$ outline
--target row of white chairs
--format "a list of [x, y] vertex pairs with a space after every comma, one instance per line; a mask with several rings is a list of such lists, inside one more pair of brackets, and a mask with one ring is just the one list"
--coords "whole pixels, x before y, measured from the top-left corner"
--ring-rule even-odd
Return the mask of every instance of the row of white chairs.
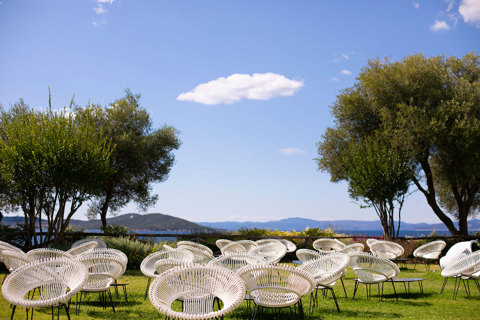
[[[52, 306], [53, 313], [53, 306], [64, 307], [69, 319], [69, 300], [78, 293], [99, 292], [104, 295], [108, 293], [113, 311], [115, 312], [110, 290], [110, 286], [122, 276], [127, 268], [128, 258], [123, 252], [110, 248], [102, 248], [98, 249], [99, 241], [85, 241], [66, 251], [45, 248], [29, 250], [26, 254], [21, 249], [4, 242], [0, 242], [0, 261], [4, 263], [11, 273], [3, 279], [2, 294], [6, 300], [12, 304], [12, 319], [17, 306], [25, 307], [33, 313], [34, 308]], [[77, 295], [76, 311], [78, 312], [79, 303]], [[38, 288], [38, 295], [34, 295]]]

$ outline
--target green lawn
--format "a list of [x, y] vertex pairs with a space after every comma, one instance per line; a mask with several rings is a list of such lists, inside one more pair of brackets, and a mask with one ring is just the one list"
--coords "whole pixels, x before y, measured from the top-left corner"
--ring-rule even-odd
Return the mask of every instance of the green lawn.
[[[365, 286], [360, 287], [355, 300], [351, 298], [354, 285], [354, 274], [349, 271], [345, 283], [349, 298], [345, 298], [340, 281], [336, 284], [335, 291], [342, 313], [337, 313], [334, 302], [330, 294], [324, 300], [319, 293], [319, 307], [311, 314], [306, 313], [306, 319], [425, 319], [479, 319], [480, 294], [472, 281], [470, 285], [471, 296], [467, 297], [462, 285], [456, 300], [452, 299], [454, 281], [450, 280], [447, 284], [446, 289], [442, 294], [439, 294], [443, 279], [437, 269], [433, 268], [436, 272], [425, 272], [424, 265], [418, 265], [415, 271], [413, 265], [409, 265], [409, 269], [401, 269], [400, 277], [425, 277], [423, 294], [420, 293], [417, 283], [413, 283], [408, 294], [404, 292], [403, 286], [397, 285], [398, 301], [394, 298], [392, 286], [387, 283], [385, 287], [385, 297], [382, 302], [378, 302], [376, 287], [372, 287], [372, 296], [368, 301], [366, 297]], [[90, 295], [82, 307], [79, 315], [74, 314], [74, 306], [71, 307], [71, 319], [78, 319], [163, 319], [164, 317], [155, 310], [148, 299], [144, 302], [143, 298], [146, 282], [146, 278], [138, 271], [128, 271], [120, 282], [128, 283], [128, 294], [129, 302], [125, 302], [122, 296], [118, 298], [114, 297], [116, 311], [114, 315], [111, 308], [103, 309], [99, 303], [97, 295]], [[250, 319], [251, 314], [244, 302], [238, 309], [227, 315], [225, 319]], [[11, 310], [8, 303], [0, 296], [0, 319], [10, 319]], [[34, 320], [51, 319], [50, 309], [40, 309], [35, 311]], [[25, 319], [25, 309], [18, 308], [13, 319]], [[304, 308], [308, 311], [309, 297], [303, 297]], [[272, 314], [266, 313], [262, 318], [267, 319], [272, 318]], [[284, 315], [285, 320], [291, 317], [289, 313], [286, 309]], [[67, 319], [64, 313], [59, 318]]]

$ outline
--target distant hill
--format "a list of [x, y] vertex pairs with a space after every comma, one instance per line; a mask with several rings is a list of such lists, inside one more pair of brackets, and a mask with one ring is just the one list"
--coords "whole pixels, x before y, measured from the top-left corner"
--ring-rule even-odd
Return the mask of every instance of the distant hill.
[[[280, 220], [264, 222], [199, 222], [200, 225], [218, 229], [229, 230], [237, 230], [241, 228], [267, 228], [276, 229], [284, 231], [296, 230], [298, 231], [306, 229], [307, 227], [324, 229], [329, 227], [333, 228], [336, 232], [351, 231], [372, 231], [376, 230], [381, 231], [381, 225], [379, 220], [371, 221], [345, 220], [322, 221], [302, 218], [289, 218]], [[418, 223], [413, 223], [401, 222], [401, 230], [406, 231], [448, 231], [445, 225], [441, 223], [436, 224]], [[473, 219], [468, 222], [470, 232], [475, 231], [480, 231], [480, 220], [477, 219]]]
[[[107, 220], [108, 224], [122, 225], [132, 230], [142, 230], [177, 231], [208, 232], [214, 231], [213, 229], [207, 226], [203, 226], [186, 220], [171, 216], [158, 213], [140, 215], [140, 214], [131, 213], [108, 218]], [[73, 227], [78, 227], [83, 229], [94, 230], [101, 228], [101, 221], [98, 219], [91, 221], [87, 221], [72, 219], [69, 225]], [[23, 222], [23, 217], [7, 217], [2, 218], [2, 224], [11, 225], [15, 225]]]

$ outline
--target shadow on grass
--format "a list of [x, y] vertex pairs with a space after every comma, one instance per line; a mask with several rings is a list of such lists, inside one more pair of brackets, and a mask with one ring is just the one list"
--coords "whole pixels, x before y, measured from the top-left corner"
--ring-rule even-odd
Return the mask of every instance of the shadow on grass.
[[[369, 311], [347, 310], [342, 309], [340, 314], [344, 318], [352, 318], [356, 319], [373, 318], [389, 319], [396, 318], [402, 318], [403, 316], [402, 314], [393, 312]], [[331, 315], [338, 314], [336, 310], [333, 310], [320, 308], [315, 310], [311, 315], [307, 311], [304, 318], [310, 320], [317, 319], [323, 319], [325, 315]]]

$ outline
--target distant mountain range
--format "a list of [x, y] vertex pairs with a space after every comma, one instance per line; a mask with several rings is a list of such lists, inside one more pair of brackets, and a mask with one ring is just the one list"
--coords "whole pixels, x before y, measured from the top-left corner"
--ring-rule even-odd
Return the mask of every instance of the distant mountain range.
[[[171, 216], [158, 213], [140, 215], [140, 214], [131, 213], [107, 218], [108, 224], [122, 225], [132, 230], [170, 231], [204, 232], [212, 232], [214, 230], [207, 226], [203, 226], [186, 220]], [[87, 230], [96, 230], [100, 229], [102, 225], [100, 220], [87, 221], [72, 219], [69, 225], [73, 227], [78, 227]], [[23, 223], [24, 219], [23, 217], [7, 217], [2, 218], [2, 224], [11, 225], [16, 225], [17, 223]], [[45, 220], [43, 223], [46, 224]]]
[[[306, 229], [307, 227], [324, 229], [330, 227], [337, 232], [350, 231], [369, 231], [382, 230], [381, 225], [379, 220], [371, 221], [345, 220], [322, 221], [302, 218], [288, 218], [280, 220], [264, 222], [199, 222], [199, 224], [205, 226], [217, 229], [230, 230], [237, 230], [243, 228], [267, 228], [285, 231], [295, 230], [300, 231]], [[401, 225], [400, 229], [404, 231], [446, 231], [448, 230], [444, 224], [440, 223], [435, 224], [419, 223], [413, 223], [401, 222]], [[476, 219], [469, 220], [468, 227], [470, 232], [480, 230], [480, 220]]]
[[[215, 229], [231, 231], [238, 230], [242, 228], [258, 228], [275, 229], [285, 231], [295, 230], [300, 231], [306, 229], [307, 227], [325, 229], [330, 227], [339, 233], [357, 231], [355, 232], [368, 231], [381, 231], [381, 223], [377, 220], [372, 221], [344, 220], [323, 221], [301, 218], [293, 218], [264, 222], [205, 222], [195, 223], [179, 218], [159, 213], [145, 214], [141, 215], [139, 214], [131, 213], [107, 218], [108, 224], [122, 225], [132, 230], [157, 231], [175, 231], [198, 232], [211, 232]], [[401, 222], [401, 231], [415, 231], [429, 233], [434, 230], [441, 232], [447, 230], [446, 226], [441, 223], [434, 224], [420, 223], [413, 223]], [[101, 221], [97, 219], [92, 221], [88, 221], [72, 219], [69, 226], [78, 227], [87, 230], [99, 230], [101, 227]], [[18, 223], [23, 223], [23, 217], [11, 217], [5, 216], [1, 222], [7, 225], [15, 225]], [[476, 219], [469, 220], [468, 227], [470, 232], [480, 231], [480, 220]]]

